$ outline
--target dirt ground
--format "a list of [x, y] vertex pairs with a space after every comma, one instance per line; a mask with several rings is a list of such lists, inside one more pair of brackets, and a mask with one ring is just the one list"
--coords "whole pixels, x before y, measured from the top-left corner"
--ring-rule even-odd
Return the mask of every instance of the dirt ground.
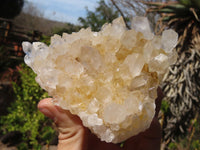
[[[10, 147], [5, 144], [4, 145], [1, 141], [0, 144], [0, 150], [17, 150], [17, 148], [13, 146]], [[57, 150], [57, 146], [48, 146], [50, 147], [43, 146], [41, 150]]]
[[17, 150], [17, 148], [12, 146], [13, 147], [9, 147], [1, 142], [0, 143], [0, 150]]

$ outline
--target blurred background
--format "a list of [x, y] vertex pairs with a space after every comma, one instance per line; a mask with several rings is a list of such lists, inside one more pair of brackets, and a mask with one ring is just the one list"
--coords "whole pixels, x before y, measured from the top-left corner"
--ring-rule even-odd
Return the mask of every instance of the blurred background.
[[89, 27], [94, 31], [99, 31], [104, 23], [110, 22], [121, 15], [125, 21], [127, 28], [130, 28], [131, 18], [136, 15], [148, 17], [153, 32], [159, 35], [164, 30], [170, 28], [174, 29], [179, 35], [179, 39], [177, 47], [175, 48], [178, 54], [178, 59], [176, 63], [170, 67], [170, 71], [165, 75], [162, 86], [165, 96], [162, 102], [159, 118], [162, 128], [162, 141], [161, 150], [200, 150], [200, 48], [200, 1], [198, 0], [136, 0], [72, 0], [74, 1], [56, 0], [43, 1], [37, 0], [1, 0], [0, 3], [0, 150], [24, 150], [31, 149], [38, 150], [42, 149], [45, 150], [56, 149], [57, 141], [57, 132], [54, 124], [37, 110], [37, 104], [39, 100], [48, 97], [47, 93], [39, 87], [35, 80], [35, 75], [30, 68], [25, 65], [23, 59], [24, 55], [21, 45], [22, 41], [40, 41], [50, 45], [50, 37], [54, 34], [62, 35], [63, 32], [70, 33], [79, 31], [80, 29]]

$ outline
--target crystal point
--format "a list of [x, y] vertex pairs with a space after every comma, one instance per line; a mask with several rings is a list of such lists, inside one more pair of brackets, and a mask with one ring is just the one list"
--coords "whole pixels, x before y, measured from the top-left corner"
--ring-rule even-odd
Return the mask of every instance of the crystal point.
[[178, 35], [174, 30], [171, 29], [163, 31], [161, 40], [162, 42], [162, 48], [168, 53], [169, 53], [173, 50], [177, 43], [178, 39]]
[[132, 20], [132, 24], [131, 25], [132, 29], [137, 30], [135, 31], [143, 33], [144, 37], [147, 39], [151, 39], [153, 38], [153, 34], [150, 27], [148, 19], [145, 17], [136, 16], [136, 18], [135, 16]]

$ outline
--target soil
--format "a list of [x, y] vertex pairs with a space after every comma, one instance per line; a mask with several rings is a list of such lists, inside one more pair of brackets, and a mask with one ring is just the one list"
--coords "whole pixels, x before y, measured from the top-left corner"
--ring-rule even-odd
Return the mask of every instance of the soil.
[[0, 143], [0, 150], [17, 150], [17, 148], [13, 146], [12, 147], [8, 147], [7, 145], [2, 143], [1, 141]]
[[[5, 144], [4, 145], [1, 141], [0, 144], [0, 150], [17, 150], [17, 148], [13, 146], [9, 146]], [[46, 147], [48, 146], [44, 146], [40, 149], [43, 150], [57, 150], [57, 146], [50, 146]]]

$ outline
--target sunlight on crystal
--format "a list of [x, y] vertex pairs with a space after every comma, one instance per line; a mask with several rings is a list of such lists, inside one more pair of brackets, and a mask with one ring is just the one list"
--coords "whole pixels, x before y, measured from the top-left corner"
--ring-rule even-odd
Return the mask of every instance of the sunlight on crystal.
[[155, 100], [157, 96], [157, 88], [162, 81], [162, 77], [167, 71], [169, 66], [176, 61], [177, 54], [175, 53], [174, 48], [176, 46], [178, 35], [172, 30], [167, 30], [163, 32], [162, 36], [155, 36], [151, 30], [147, 18], [143, 17], [135, 17], [132, 22], [132, 30], [126, 29], [123, 19], [121, 17], [116, 19], [110, 24], [105, 24], [100, 32], [93, 32], [89, 29], [81, 29], [79, 32], [70, 34], [64, 33], [62, 37], [58, 35], [51, 36], [51, 43], [49, 47], [44, 44], [39, 42], [30, 43], [28, 42], [23, 42], [23, 49], [26, 54], [25, 59], [26, 64], [32, 68], [37, 75], [36, 80], [53, 98], [54, 103], [65, 109], [69, 110], [81, 118], [83, 125], [87, 127], [103, 141], [115, 143], [121, 142], [145, 130], [149, 127], [155, 113]]

